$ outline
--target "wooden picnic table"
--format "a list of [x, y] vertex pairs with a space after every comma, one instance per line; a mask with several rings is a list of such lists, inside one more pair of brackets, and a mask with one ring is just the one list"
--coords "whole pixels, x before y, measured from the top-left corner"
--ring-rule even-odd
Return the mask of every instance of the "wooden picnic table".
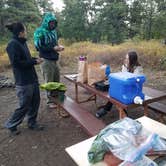
[[[64, 75], [64, 79], [65, 78], [74, 84], [75, 88], [75, 101], [78, 103], [85, 102], [93, 100], [97, 101], [96, 100], [96, 96], [98, 96], [108, 101], [109, 101], [115, 105], [119, 113], [119, 119], [120, 119], [126, 116], [125, 110], [132, 108], [140, 107], [141, 105], [137, 104], [130, 104], [128, 105], [124, 104], [117, 100], [109, 96], [108, 92], [104, 92], [96, 89], [94, 86], [91, 86], [86, 83], [77, 82], [76, 79], [77, 74], [66, 74], [68, 75]], [[145, 99], [142, 105], [145, 108], [144, 109], [144, 115], [147, 116], [148, 114], [148, 104], [153, 103], [157, 101], [163, 100], [166, 99], [166, 93], [158, 90], [147, 87], [143, 87], [143, 92], [145, 95]], [[81, 87], [87, 90], [87, 91], [92, 93], [92, 95], [87, 99], [83, 101], [79, 101], [79, 95], [78, 97], [79, 91], [78, 87]]]

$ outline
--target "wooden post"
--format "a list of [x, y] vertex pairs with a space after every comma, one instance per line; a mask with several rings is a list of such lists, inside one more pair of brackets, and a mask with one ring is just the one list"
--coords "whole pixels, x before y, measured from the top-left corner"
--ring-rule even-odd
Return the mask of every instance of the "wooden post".
[[121, 119], [127, 116], [126, 115], [126, 114], [124, 110], [122, 110], [124, 109], [116, 105], [116, 107], [119, 112], [119, 119]]
[[75, 100], [78, 104], [79, 101], [78, 100], [78, 86], [76, 82], [75, 85]]

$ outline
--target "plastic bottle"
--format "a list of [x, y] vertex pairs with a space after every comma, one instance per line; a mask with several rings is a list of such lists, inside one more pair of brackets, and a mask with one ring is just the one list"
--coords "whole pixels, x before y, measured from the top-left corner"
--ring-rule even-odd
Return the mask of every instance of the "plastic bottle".
[[140, 96], [136, 96], [134, 99], [134, 103], [137, 104], [141, 104], [142, 105], [143, 104], [143, 100]]
[[86, 60], [86, 56], [82, 55], [79, 56], [79, 61], [85, 61]]
[[146, 142], [144, 142], [131, 154], [127, 156], [125, 160], [127, 161], [134, 162], [142, 158], [143, 155], [145, 155], [145, 153], [149, 150], [153, 148], [154, 144], [156, 144], [157, 138], [158, 140], [158, 135], [154, 133], [152, 133], [152, 134], [148, 136], [148, 138], [144, 141]]
[[110, 65], [107, 65], [105, 71], [105, 75], [107, 79], [110, 73], [111, 73], [111, 69]]

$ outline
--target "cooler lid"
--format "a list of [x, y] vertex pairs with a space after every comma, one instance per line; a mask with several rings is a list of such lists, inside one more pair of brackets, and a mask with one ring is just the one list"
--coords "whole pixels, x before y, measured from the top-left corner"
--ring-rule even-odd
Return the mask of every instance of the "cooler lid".
[[134, 74], [129, 72], [119, 72], [115, 73], [111, 73], [109, 76], [109, 78], [115, 78], [116, 79], [125, 81], [126, 80], [132, 80], [135, 79], [133, 80], [138, 79], [136, 78], [143, 80], [141, 81], [145, 81], [145, 76], [143, 75]]

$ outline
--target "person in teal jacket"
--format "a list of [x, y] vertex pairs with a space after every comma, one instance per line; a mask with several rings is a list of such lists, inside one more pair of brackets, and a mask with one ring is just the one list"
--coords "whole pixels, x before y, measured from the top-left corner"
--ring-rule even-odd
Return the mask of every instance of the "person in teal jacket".
[[[60, 75], [59, 68], [57, 62], [59, 58], [59, 52], [64, 50], [64, 48], [63, 46], [58, 44], [58, 40], [56, 28], [57, 26], [57, 20], [54, 14], [52, 13], [46, 13], [44, 16], [41, 26], [36, 29], [34, 33], [34, 43], [37, 50], [38, 52], [39, 50], [39, 56], [43, 58], [45, 60], [44, 61], [41, 66], [42, 75], [43, 75], [45, 82], [45, 83], [52, 82], [59, 82], [60, 80]], [[47, 103], [50, 109], [51, 108], [55, 108], [56, 106], [52, 99], [52, 92], [49, 92], [48, 90], [47, 95], [48, 100]]]

